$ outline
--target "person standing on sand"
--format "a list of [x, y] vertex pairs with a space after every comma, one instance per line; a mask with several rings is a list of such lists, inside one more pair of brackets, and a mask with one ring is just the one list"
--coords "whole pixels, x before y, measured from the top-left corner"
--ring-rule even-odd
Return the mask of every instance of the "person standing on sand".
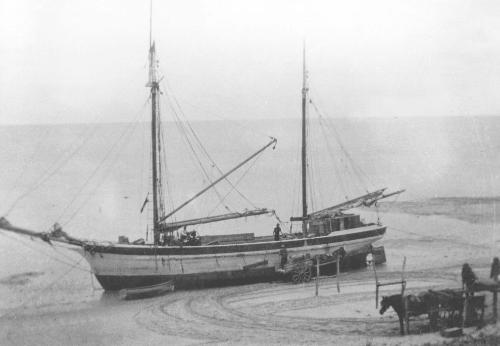
[[477, 281], [477, 277], [468, 263], [464, 263], [462, 269], [462, 289], [464, 289], [469, 292], [473, 289], [473, 284]]
[[280, 239], [280, 233], [282, 233], [279, 223], [277, 223], [275, 228], [274, 229], [273, 234], [274, 232], [274, 239], [275, 241], [279, 241]]
[[283, 268], [286, 264], [288, 260], [288, 255], [287, 250], [284, 244], [282, 244], [281, 247], [279, 254], [280, 256], [280, 267]]
[[491, 267], [490, 276], [490, 278], [497, 282], [499, 281], [500, 269], [500, 261], [498, 257], [495, 257], [493, 260]]

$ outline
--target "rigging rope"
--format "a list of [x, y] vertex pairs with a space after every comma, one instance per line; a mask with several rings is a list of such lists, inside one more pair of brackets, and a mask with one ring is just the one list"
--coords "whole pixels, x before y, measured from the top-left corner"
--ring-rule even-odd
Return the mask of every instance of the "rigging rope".
[[[13, 236], [11, 236], [3, 232], [0, 232], [0, 235], [2, 235], [21, 244], [22, 245], [51, 259], [57, 262], [64, 264], [68, 266], [72, 266], [76, 263], [70, 263], [60, 259], [45, 252], [40, 249], [37, 248], [29, 245], [28, 243], [21, 240]], [[69, 260], [73, 260], [72, 258], [56, 250], [57, 249], [53, 245], [52, 248], [60, 255], [64, 257]], [[76, 267], [76, 269], [86, 272], [92, 272], [87, 269], [80, 267]]]
[[[301, 181], [301, 174], [300, 169], [295, 169], [295, 180], [293, 185], [292, 198], [291, 197], [292, 203], [292, 215], [301, 215], [300, 199], [301, 193], [300, 195]], [[300, 136], [297, 136], [295, 148], [296, 148], [295, 162], [295, 166], [300, 167], [301, 157], [301, 140]]]
[[165, 161], [167, 160], [162, 160], [162, 155], [165, 155], [162, 148], [165, 148], [164, 135], [162, 129], [162, 123], [160, 113], [161, 115], [160, 108], [160, 103], [157, 103], [157, 113], [156, 111], [157, 116], [156, 121], [157, 119], [157, 138], [156, 143], [158, 150], [158, 174], [159, 178], [157, 182], [158, 189], [158, 193], [159, 213], [160, 216], [165, 214], [165, 209], [163, 191], [163, 181], [167, 179], [162, 179], [162, 175], [163, 169], [166, 166]]
[[352, 169], [354, 174], [356, 174], [359, 181], [363, 185], [360, 185], [364, 190], [368, 192], [366, 185], [365, 179], [372, 185], [373, 185], [370, 180], [368, 176], [356, 163], [345, 147], [341, 139], [339, 134], [336, 129], [327, 118], [323, 116], [321, 111], [318, 108], [315, 103], [311, 99], [311, 103], [317, 114], [321, 124], [325, 123], [326, 127], [327, 126], [333, 131], [335, 139], [343, 153], [348, 160]]
[[[309, 152], [308, 151], [309, 155], [306, 155], [306, 167], [307, 177], [306, 184], [309, 190], [308, 212], [315, 210], [315, 205], [316, 199], [315, 192], [314, 179], [313, 181], [314, 176], [313, 171], [314, 170], [313, 163], [313, 148], [311, 144]], [[306, 143], [312, 143], [309, 141], [311, 130], [310, 121], [310, 117], [306, 117]]]
[[[220, 115], [212, 111], [209, 111], [198, 106], [197, 106], [186, 99], [182, 98], [181, 99], [183, 104], [186, 104], [198, 110], [203, 111], [204, 114], [208, 114], [213, 116], [221, 120], [227, 121], [228, 122], [239, 127], [244, 130], [255, 135], [262, 136], [266, 138], [273, 137], [272, 135], [259, 131], [256, 130], [248, 126], [243, 123], [238, 121], [234, 121], [234, 119], [230, 119]], [[168, 83], [168, 81], [165, 81], [166, 84], [169, 91], [171, 92], [171, 89]]]
[[[57, 157], [53, 164], [45, 170], [43, 174], [22, 194], [15, 200], [4, 216], [8, 216], [8, 215], [15, 207], [20, 201], [35, 191], [43, 185], [47, 181], [51, 178], [73, 158], [88, 141], [89, 141], [93, 134], [93, 132], [87, 129], [84, 133], [89, 133], [84, 136], [84, 140], [70, 153], [65, 158], [64, 154]], [[70, 148], [77, 142], [78, 138], [77, 137], [69, 147]], [[94, 129], [97, 125], [89, 129]], [[57, 166], [53, 169], [50, 169], [55, 166]]]
[[[29, 302], [42, 295], [42, 293], [46, 291], [52, 287], [59, 281], [67, 275], [81, 263], [84, 259], [83, 256], [80, 260], [73, 265], [66, 271], [41, 290], [36, 292], [36, 293], [24, 301], [20, 306], [15, 309], [18, 310], [23, 307]], [[6, 316], [10, 313], [8, 312], [1, 317]]]
[[46, 125], [46, 127], [45, 131], [39, 138], [35, 146], [35, 149], [28, 159], [26, 159], [21, 170], [21, 174], [17, 176], [17, 177], [8, 193], [6, 194], [7, 198], [5, 199], [9, 200], [9, 198], [13, 192], [17, 189], [19, 183], [27, 171], [28, 166], [29, 164], [33, 164], [35, 158], [39, 156], [40, 155], [38, 155], [42, 147], [42, 144], [48, 136], [52, 129], [50, 125]]
[[[139, 116], [137, 116], [134, 122], [130, 123], [120, 135], [116, 141], [112, 145], [87, 179], [82, 186], [81, 186], [72, 199], [66, 206], [63, 210], [58, 219], [59, 220], [63, 217], [82, 192], [88, 185], [93, 178], [94, 178], [101, 168], [105, 163], [122, 139], [127, 138], [133, 131], [137, 125]], [[113, 161], [112, 166], [116, 162], [119, 152], [117, 152], [114, 160]], [[86, 203], [86, 201], [81, 207], [76, 210], [79, 211]], [[76, 212], [70, 217], [70, 221], [76, 214]], [[123, 150], [124, 148], [122, 147], [118, 150]], [[100, 186], [104, 180], [98, 185]], [[89, 195], [92, 197], [93, 193]], [[92, 191], [95, 192], [96, 188]], [[69, 220], [65, 223], [66, 224], [69, 222]]]
[[[260, 157], [260, 155], [256, 157], [255, 157], [252, 163], [251, 162], [245, 171], [236, 182], [236, 183], [233, 189], [232, 189], [224, 195], [223, 200], [230, 194], [232, 193], [232, 192], [235, 188], [243, 179], [255, 164]], [[217, 209], [219, 207], [220, 203], [214, 207], [212, 211], [211, 210], [207, 216], [208, 216], [212, 215]], [[255, 206], [253, 207], [257, 209], [257, 207]]]
[[[165, 82], [168, 90], [168, 95], [172, 98], [175, 103], [181, 114], [184, 118], [190, 132], [194, 138], [202, 152], [207, 158], [210, 162], [212, 166], [216, 168], [222, 176], [223, 172], [213, 159], [204, 146], [196, 132], [187, 118], [182, 108], [175, 95], [171, 90], [169, 86], [168, 82]], [[255, 208], [257, 207], [242, 193], [232, 183], [230, 179], [227, 176], [224, 180], [230, 185], [233, 190], [237, 192], [240, 196], [242, 198]]]
[[[339, 191], [339, 194], [344, 195], [347, 193], [346, 184], [344, 179], [344, 175], [336, 164], [333, 164], [333, 167], [335, 171], [335, 175], [338, 180], [341, 183], [336, 186], [340, 185], [342, 191]], [[320, 128], [326, 143], [327, 150], [329, 154], [332, 159], [332, 161], [335, 161], [334, 156], [335, 158], [334, 151], [333, 149], [332, 149], [330, 141], [328, 139], [328, 135], [325, 128], [322, 123], [321, 121], [321, 117], [319, 117], [320, 124]], [[340, 161], [342, 161], [342, 158], [340, 158]]]
[[[188, 145], [190, 149], [192, 154], [206, 179], [208, 180], [211, 185], [213, 181], [205, 168], [194, 147], [190, 140], [185, 127], [172, 105], [171, 104], [171, 109], [177, 121], [175, 122], [180, 132], [184, 134], [184, 138]], [[214, 185], [213, 189], [220, 201], [222, 201], [222, 195]], [[230, 210], [228, 206], [224, 205], [227, 210]]]
[[[169, 204], [169, 210], [173, 210], [175, 205], [174, 202], [170, 184], [168, 179], [166, 178], [170, 175], [169, 174], [168, 166], [166, 162], [166, 149], [165, 151], [164, 149], [163, 154], [165, 156], [163, 160], [160, 161], [162, 166], [163, 166], [163, 170], [165, 173], [165, 179], [162, 179], [162, 183], [165, 182], [166, 187], [167, 191], [167, 195]], [[162, 124], [160, 124], [161, 136], [161, 141], [163, 148], [166, 148], [165, 141], [164, 130], [162, 130]], [[172, 218], [173, 221], [176, 221], [176, 215], [173, 215]], [[164, 213], [165, 209], [163, 206], [163, 214], [160, 215], [162, 216], [166, 215]], [[164, 200], [164, 197], [161, 199]], [[162, 195], [163, 197], [163, 192]]]

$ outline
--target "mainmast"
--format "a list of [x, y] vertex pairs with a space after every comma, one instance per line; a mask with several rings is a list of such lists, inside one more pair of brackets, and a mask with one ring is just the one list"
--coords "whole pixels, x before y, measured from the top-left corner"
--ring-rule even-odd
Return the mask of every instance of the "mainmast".
[[159, 185], [158, 169], [159, 165], [158, 150], [158, 134], [159, 130], [158, 126], [159, 108], [158, 103], [159, 89], [159, 85], [157, 69], [157, 62], [155, 44], [152, 40], [152, 5], [151, 3], [150, 24], [150, 33], [149, 64], [149, 80], [146, 86], [150, 88], [151, 98], [151, 133], [152, 155], [152, 184], [153, 206], [153, 225], [154, 243], [156, 246], [159, 242], [159, 219], [158, 208], [159, 204], [158, 200], [159, 196]]
[[307, 147], [306, 149], [307, 142], [306, 138], [307, 132], [307, 120], [306, 122], [307, 110], [308, 89], [307, 80], [306, 60], [305, 49], [305, 44], [304, 42], [303, 51], [303, 76], [302, 99], [302, 153], [301, 157], [302, 167], [302, 230], [305, 237], [307, 234], [307, 218], [308, 214], [307, 201]]

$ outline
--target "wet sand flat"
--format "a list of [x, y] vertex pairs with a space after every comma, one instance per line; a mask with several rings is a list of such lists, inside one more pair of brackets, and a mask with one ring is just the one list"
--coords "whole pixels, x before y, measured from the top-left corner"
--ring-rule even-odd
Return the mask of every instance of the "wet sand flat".
[[[88, 275], [81, 271], [71, 271], [70, 276], [74, 283], [63, 280], [47, 290], [43, 289], [57, 274], [47, 271], [40, 275], [17, 276], [7, 284], [0, 284], [0, 291], [11, 295], [16, 303], [4, 305], [0, 319], [0, 339], [3, 344], [21, 345], [118, 344], [138, 345], [166, 343], [178, 345], [209, 344], [295, 344], [299, 345], [314, 344], [409, 344], [442, 343], [446, 340], [437, 333], [429, 331], [427, 319], [422, 317], [411, 321], [413, 335], [400, 337], [397, 317], [391, 309], [382, 316], [375, 307], [375, 287], [373, 271], [368, 268], [340, 274], [340, 293], [337, 292], [336, 277], [324, 277], [320, 279], [319, 297], [315, 297], [315, 282], [297, 285], [279, 282], [200, 290], [180, 291], [160, 297], [136, 301], [120, 301], [115, 294], [105, 294], [100, 290], [92, 290]], [[408, 292], [413, 293], [433, 289], [461, 287], [460, 269], [462, 263], [469, 262], [480, 277], [488, 277], [492, 255], [499, 253], [493, 224], [475, 224], [449, 217], [386, 213], [383, 221], [390, 226], [384, 241], [388, 263], [377, 267], [380, 281], [392, 281], [400, 278], [403, 256], [407, 258], [406, 273]], [[475, 337], [481, 338], [482, 333], [496, 338], [499, 334], [496, 326], [491, 325], [481, 331], [466, 329]], [[381, 289], [381, 295], [397, 294], [400, 289], [397, 285]], [[491, 321], [491, 307], [486, 309], [486, 319]], [[38, 290], [32, 301], [25, 299]], [[486, 303], [491, 306], [489, 294]]]

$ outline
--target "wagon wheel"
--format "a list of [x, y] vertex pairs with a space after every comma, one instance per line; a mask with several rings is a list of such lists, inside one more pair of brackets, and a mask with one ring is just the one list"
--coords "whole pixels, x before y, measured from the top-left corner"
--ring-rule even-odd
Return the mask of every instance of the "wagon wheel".
[[300, 282], [300, 273], [299, 273], [296, 271], [295, 270], [292, 274], [291, 280], [292, 278], [292, 283], [296, 284]]
[[432, 330], [434, 330], [438, 329], [438, 323], [440, 322], [439, 313], [439, 309], [435, 308], [434, 309], [430, 309], [428, 316], [429, 316], [430, 326]]
[[480, 324], [483, 322], [484, 310], [484, 301], [478, 301], [474, 302], [474, 300], [471, 305], [471, 311], [470, 316], [471, 314], [471, 320]]
[[307, 268], [304, 273], [304, 282], [308, 282], [311, 281], [312, 273], [311, 268]]
[[440, 329], [444, 329], [449, 327], [449, 313], [448, 311], [443, 309], [443, 310], [440, 311], [439, 316], [439, 325]]

